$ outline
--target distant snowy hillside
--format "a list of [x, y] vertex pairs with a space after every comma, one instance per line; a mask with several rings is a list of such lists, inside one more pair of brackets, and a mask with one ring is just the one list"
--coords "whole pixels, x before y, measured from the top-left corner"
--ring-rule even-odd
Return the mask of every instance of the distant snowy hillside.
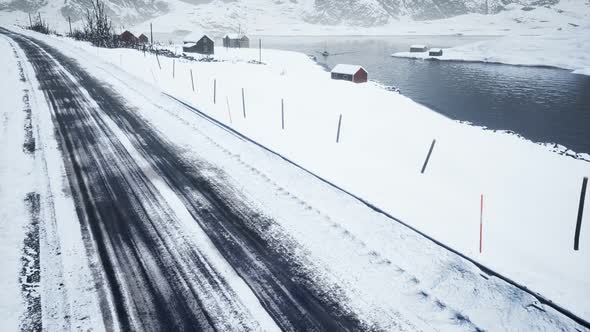
[[[51, 22], [69, 17], [74, 21], [82, 19], [88, 8], [91, 8], [91, 0], [0, 0], [0, 10], [5, 11], [17, 11], [29, 13], [33, 13], [42, 12], [53, 15], [47, 17]], [[152, 17], [166, 13], [169, 5], [164, 1], [154, 0], [104, 0], [108, 12], [117, 23], [124, 22], [134, 22], [138, 23]]]
[[[180, 18], [173, 23], [184, 25], [187, 17], [198, 16], [199, 24], [222, 28], [242, 24], [250, 24], [263, 18], [276, 24], [291, 24], [295, 22], [303, 24], [357, 26], [366, 27], [381, 26], [399, 19], [428, 20], [445, 18], [472, 13], [491, 14], [500, 12], [507, 8], [517, 6], [525, 11], [557, 4], [560, 0], [104, 0], [109, 12], [118, 26], [138, 24], [143, 21], [164, 15], [174, 13], [173, 17]], [[15, 13], [44, 13], [50, 21], [54, 21], [54, 25], [62, 26], [69, 15], [74, 22], [82, 18], [86, 10], [90, 5], [90, 0], [0, 0], [0, 11]]]
[[397, 18], [404, 16], [419, 20], [428, 20], [437, 19], [472, 13], [496, 13], [504, 9], [507, 5], [516, 4], [532, 8], [539, 6], [554, 5], [560, 0], [315, 0], [311, 10], [307, 11], [304, 18], [312, 23], [333, 24], [343, 23], [369, 26], [386, 24], [392, 18]]

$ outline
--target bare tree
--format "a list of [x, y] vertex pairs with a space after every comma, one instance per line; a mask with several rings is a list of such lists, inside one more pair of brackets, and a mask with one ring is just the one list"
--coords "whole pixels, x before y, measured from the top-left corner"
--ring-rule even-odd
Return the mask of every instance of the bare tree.
[[40, 13], [39, 15], [35, 17], [35, 21], [30, 23], [32, 24], [27, 28], [29, 29], [38, 32], [46, 34], [49, 34], [50, 32], [49, 26], [47, 22], [43, 20], [42, 19]]
[[91, 0], [92, 8], [87, 10], [86, 15], [86, 20], [84, 28], [84, 34], [86, 35], [86, 39], [96, 46], [107, 47], [115, 47], [116, 39], [113, 32], [112, 23], [107, 14], [104, 3], [99, 0]]

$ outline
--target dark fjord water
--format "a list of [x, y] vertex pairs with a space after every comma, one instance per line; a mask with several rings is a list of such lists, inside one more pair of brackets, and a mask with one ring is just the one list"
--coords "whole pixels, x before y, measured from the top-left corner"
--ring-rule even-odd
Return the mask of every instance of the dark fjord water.
[[[349, 37], [266, 37], [262, 37], [263, 47], [297, 51], [316, 56], [318, 63], [330, 68], [339, 63], [361, 64], [368, 70], [370, 78], [383, 84], [398, 86], [403, 94], [452, 119], [469, 122], [492, 129], [511, 130], [535, 142], [558, 143], [578, 153], [590, 153], [590, 77], [559, 69], [462, 62], [430, 61], [396, 58], [390, 56], [393, 52], [407, 51], [411, 44], [426, 44], [437, 47], [451, 47], [494, 37], [438, 36]], [[331, 54], [346, 53], [327, 57], [318, 54], [326, 47]]]

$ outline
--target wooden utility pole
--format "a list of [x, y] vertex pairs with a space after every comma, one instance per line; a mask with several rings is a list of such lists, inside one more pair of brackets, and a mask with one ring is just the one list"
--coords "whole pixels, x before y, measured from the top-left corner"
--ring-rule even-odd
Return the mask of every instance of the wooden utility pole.
[[30, 27], [32, 27], [33, 26], [32, 21], [31, 15], [32, 14], [28, 13], [30, 23]]
[[71, 20], [70, 16], [68, 16], [69, 28], [70, 32], [70, 36], [72, 36], [72, 31]]
[[152, 23], [150, 23], [150, 44], [153, 45], [153, 30]]
[[259, 39], [259, 63], [262, 63], [261, 58], [261, 39]]

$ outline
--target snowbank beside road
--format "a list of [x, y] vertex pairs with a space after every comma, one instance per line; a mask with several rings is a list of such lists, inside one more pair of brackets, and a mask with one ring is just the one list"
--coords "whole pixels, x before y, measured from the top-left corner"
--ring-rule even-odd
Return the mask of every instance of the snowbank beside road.
[[[25, 137], [24, 129], [26, 118], [24, 110], [26, 106], [23, 100], [23, 93], [24, 84], [19, 81], [19, 74], [18, 65], [9, 42], [4, 38], [0, 36], [0, 52], [3, 66], [2, 71], [3, 77], [0, 81], [0, 90], [3, 94], [0, 100], [0, 171], [0, 256], [2, 260], [2, 269], [0, 269], [0, 311], [0, 319], [3, 329], [14, 331], [19, 330], [19, 319], [25, 312], [25, 300], [21, 295], [21, 286], [20, 282], [25, 234], [26, 229], [30, 222], [30, 217], [25, 200], [26, 195], [36, 189], [34, 178], [29, 175], [33, 168], [33, 159], [22, 150]], [[39, 286], [31, 281], [32, 288]]]
[[443, 50], [443, 56], [429, 56], [428, 52], [419, 53], [401, 52], [393, 54], [393, 56], [421, 59], [428, 59], [484, 62], [531, 66], [548, 66], [572, 70], [576, 73], [585, 74], [590, 73], [590, 26], [584, 28], [580, 28], [575, 32], [569, 31], [537, 36], [508, 36], [492, 40], [477, 42]]
[[0, 72], [4, 75], [0, 85], [0, 253], [3, 265], [0, 271], [0, 319], [4, 330], [54, 330], [89, 329], [104, 330], [101, 314], [98, 305], [98, 296], [91, 286], [93, 281], [79, 223], [65, 178], [65, 171], [50, 113], [45, 97], [38, 89], [38, 82], [25, 55], [15, 43], [3, 33], [0, 37]]
[[[159, 57], [161, 68], [153, 55], [122, 49], [112, 50], [98, 49], [69, 40], [35, 35], [66, 52], [99, 57], [170, 94], [185, 100], [211, 116], [297, 162], [317, 174], [362, 197], [443, 243], [531, 288], [586, 319], [590, 319], [590, 303], [583, 290], [590, 290], [590, 282], [584, 276], [590, 274], [588, 243], [590, 229], [582, 227], [582, 251], [571, 250], [582, 177], [590, 175], [590, 163], [556, 154], [548, 148], [511, 135], [486, 131], [449, 120], [401, 95], [383, 90], [371, 83], [361, 85], [331, 80], [329, 74], [303, 54], [263, 49], [262, 60], [267, 66], [247, 63], [258, 58], [258, 49], [230, 50], [218, 49], [216, 57], [226, 62], [195, 62]], [[478, 254], [480, 194], [484, 194], [484, 253]], [[424, 175], [421, 169], [433, 138], [438, 140]], [[339, 114], [343, 116], [340, 144], [335, 142]], [[284, 103], [285, 130], [281, 128], [281, 99]], [[245, 112], [242, 106], [242, 87], [245, 92]], [[192, 70], [195, 87], [193, 92], [190, 75]]]

